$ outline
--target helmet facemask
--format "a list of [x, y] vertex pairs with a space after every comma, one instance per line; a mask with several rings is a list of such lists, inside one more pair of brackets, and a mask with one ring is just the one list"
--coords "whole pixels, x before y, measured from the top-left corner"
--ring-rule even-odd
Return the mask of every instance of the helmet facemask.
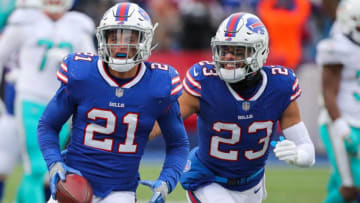
[[251, 44], [227, 44], [223, 42], [219, 42], [213, 41], [212, 46], [213, 58], [215, 65], [217, 71], [221, 79], [225, 81], [230, 83], [234, 83], [245, 79], [249, 75], [259, 70], [256, 58], [257, 53], [255, 47]]
[[342, 32], [346, 35], [347, 35], [354, 41], [359, 44], [360, 44], [360, 12], [359, 14], [360, 6], [360, 1], [356, 0], [344, 0], [339, 3], [337, 10], [336, 16], [336, 20], [339, 24]]
[[103, 54], [102, 59], [103, 57], [104, 62], [108, 63], [111, 68], [119, 72], [125, 72], [129, 70], [136, 65], [142, 62], [148, 55], [146, 47], [148, 43], [146, 39], [150, 39], [144, 35], [152, 34], [145, 31], [141, 31], [137, 29], [125, 29], [113, 28], [109, 28], [98, 32], [100, 36], [98, 36], [101, 41], [99, 48]]
[[45, 10], [47, 12], [56, 14], [57, 13], [62, 13], [66, 12], [66, 11], [71, 9], [73, 2], [73, 0], [43, 0], [44, 11]]

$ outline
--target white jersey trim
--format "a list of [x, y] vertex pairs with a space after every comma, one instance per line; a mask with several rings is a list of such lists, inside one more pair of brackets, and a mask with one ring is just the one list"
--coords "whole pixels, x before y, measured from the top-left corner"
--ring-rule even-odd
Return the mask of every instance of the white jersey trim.
[[[251, 101], [255, 101], [261, 96], [264, 91], [266, 87], [268, 82], [268, 78], [266, 74], [262, 69], [260, 72], [262, 75], [262, 82], [261, 86], [256, 93], [256, 94], [249, 99], [247, 100]], [[225, 83], [230, 92], [237, 101], [244, 101], [245, 99], [241, 97], [238, 93], [234, 91], [228, 83]]]
[[[120, 87], [107, 73], [104, 66], [103, 61], [99, 59], [97, 63], [97, 66], [101, 76], [110, 86], [115, 87]], [[138, 73], [133, 80], [121, 86], [123, 88], [130, 88], [137, 84], [141, 79], [144, 75], [146, 70], [146, 67], [144, 63], [141, 63], [140, 69]]]

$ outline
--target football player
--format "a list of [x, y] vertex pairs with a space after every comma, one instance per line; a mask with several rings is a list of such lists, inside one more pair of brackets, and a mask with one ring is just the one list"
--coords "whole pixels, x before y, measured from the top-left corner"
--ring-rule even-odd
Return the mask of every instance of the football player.
[[359, 64], [360, 46], [360, 2], [357, 0], [343, 0], [338, 4], [335, 26], [337, 31], [332, 33], [330, 37], [321, 41], [317, 47], [317, 64], [322, 67], [322, 90], [324, 106], [320, 115], [320, 134], [326, 149], [332, 168], [328, 184], [328, 194], [324, 202], [352, 202], [357, 200], [360, 202], [359, 190], [360, 184], [360, 68]]
[[[159, 203], [166, 199], [167, 194], [174, 190], [186, 163], [189, 145], [179, 108], [177, 100], [182, 91], [182, 85], [178, 72], [172, 67], [164, 64], [144, 62], [149, 56], [152, 49], [151, 45], [155, 29], [147, 12], [134, 3], [119, 3], [107, 10], [99, 24], [96, 33], [99, 47], [98, 51], [99, 56], [88, 53], [72, 53], [65, 58], [56, 75], [62, 84], [48, 105], [39, 122], [38, 131], [38, 142], [50, 173], [50, 185], [52, 192], [51, 203], [56, 197], [56, 181], [64, 181], [66, 173], [75, 173], [82, 174], [92, 185], [95, 202], [121, 202], [136, 203], [136, 197], [135, 193], [140, 176], [138, 172], [139, 164], [147, 142], [149, 134], [155, 121], [158, 121], [163, 132], [166, 145], [166, 158], [162, 170], [158, 179], [150, 184]], [[64, 160], [60, 154], [58, 133], [62, 126], [71, 115], [72, 117], [72, 129], [71, 138]]]
[[[300, 117], [297, 100], [301, 93], [298, 80], [292, 70], [281, 66], [263, 66], [267, 58], [269, 50], [268, 44], [269, 38], [266, 28], [258, 17], [249, 13], [234, 13], [222, 22], [211, 42], [213, 57], [214, 62], [202, 61], [194, 65], [187, 71], [183, 84], [185, 90], [179, 100], [182, 117], [186, 118], [194, 113], [198, 114], [197, 129], [200, 144], [190, 152], [188, 162], [180, 181], [186, 191], [189, 202], [224, 202], [228, 203], [243, 202], [260, 202], [266, 197], [265, 182], [265, 163], [268, 157], [270, 141], [274, 139], [278, 121], [286, 139], [277, 142], [274, 150], [276, 157], [293, 165], [303, 167], [311, 167], [315, 161], [314, 147], [307, 130]], [[159, 134], [155, 126], [152, 134]]]
[[[36, 139], [36, 128], [42, 112], [59, 85], [56, 79], [56, 74], [57, 68], [64, 56], [73, 51], [94, 51], [94, 46], [92, 38], [95, 26], [91, 19], [87, 16], [78, 12], [67, 12], [72, 5], [72, 0], [62, 0], [58, 1], [46, 0], [37, 0], [42, 9], [34, 10], [27, 9], [19, 12], [15, 11], [10, 18], [10, 23], [6, 28], [1, 38], [0, 47], [5, 51], [0, 52], [0, 62], [4, 64], [15, 52], [20, 57], [18, 58], [20, 70], [17, 76], [16, 88], [17, 92], [15, 110], [18, 132], [22, 138], [24, 175], [17, 196], [17, 201], [22, 202], [45, 202], [43, 188], [43, 178], [46, 171], [46, 165], [41, 155]], [[69, 128], [65, 127], [63, 132], [61, 144], [63, 146], [69, 133]]]
[[[14, 112], [14, 104], [15, 92], [14, 83], [15, 83], [18, 71], [18, 58], [17, 53], [13, 53], [8, 60], [1, 62], [0, 60], [1, 70], [5, 69], [5, 79], [1, 85], [3, 85], [4, 96], [3, 101], [5, 108], [2, 110], [0, 118], [0, 128], [1, 132], [0, 139], [0, 163], [4, 163], [0, 165], [0, 203], [1, 201], [4, 187], [4, 183], [7, 177], [12, 171], [16, 164], [20, 162], [20, 151], [19, 140]], [[41, 2], [37, 0], [22, 0], [12, 1], [1, 1], [0, 30], [2, 32], [6, 26], [6, 22], [12, 26], [13, 22], [20, 21], [24, 23], [32, 21], [32, 13], [37, 11], [41, 6]], [[18, 13], [26, 13], [27, 19], [16, 19], [20, 16], [25, 16]], [[3, 74], [2, 70], [0, 74]]]

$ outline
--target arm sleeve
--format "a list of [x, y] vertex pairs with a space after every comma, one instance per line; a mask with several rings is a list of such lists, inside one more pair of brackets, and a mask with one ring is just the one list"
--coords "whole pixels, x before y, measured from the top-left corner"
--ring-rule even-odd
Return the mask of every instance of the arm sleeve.
[[58, 134], [61, 129], [63, 125], [68, 119], [74, 110], [75, 106], [71, 100], [67, 86], [63, 83], [58, 90], [56, 94], [51, 100], [47, 106], [39, 122], [37, 132], [38, 143], [43, 156], [45, 160], [48, 167], [53, 163], [57, 161], [62, 161], [59, 143]]
[[195, 64], [186, 72], [186, 75], [183, 81], [183, 85], [186, 92], [192, 95], [197, 97], [201, 97], [201, 84], [199, 80], [199, 77], [200, 79], [202, 73], [201, 71], [201, 67], [200, 67]]
[[302, 167], [309, 167], [315, 164], [315, 149], [312, 141], [311, 140], [307, 129], [303, 122], [294, 125], [289, 127], [289, 128], [284, 129], [283, 132], [286, 138], [294, 142], [296, 145], [298, 152], [298, 157], [296, 161], [296, 165]]
[[170, 193], [175, 187], [182, 173], [186, 163], [189, 150], [189, 143], [180, 112], [179, 106], [178, 102], [173, 102], [168, 111], [162, 116], [158, 120], [161, 130], [162, 130], [166, 145], [166, 155], [163, 167], [159, 179], [164, 181], [168, 183]]

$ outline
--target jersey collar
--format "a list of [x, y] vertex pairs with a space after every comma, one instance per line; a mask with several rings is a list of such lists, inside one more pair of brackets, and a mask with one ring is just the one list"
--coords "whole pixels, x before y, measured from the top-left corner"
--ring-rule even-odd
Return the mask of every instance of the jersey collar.
[[[260, 87], [257, 91], [252, 97], [247, 100], [249, 101], [255, 101], [261, 96], [265, 89], [267, 85], [268, 81], [267, 74], [262, 70], [260, 70], [260, 72], [262, 75], [262, 83]], [[246, 101], [246, 99], [245, 99], [235, 91], [234, 91], [228, 83], [225, 83], [230, 92], [237, 101]]]
[[143, 62], [142, 64], [141, 62], [140, 69], [135, 77], [130, 81], [129, 82], [122, 85], [120, 85], [107, 74], [109, 73], [106, 72], [103, 60], [98, 60], [98, 65], [97, 63], [98, 70], [103, 79], [111, 86], [114, 87], [130, 88], [137, 84], [142, 78], [144, 75], [146, 70], [146, 66]]

